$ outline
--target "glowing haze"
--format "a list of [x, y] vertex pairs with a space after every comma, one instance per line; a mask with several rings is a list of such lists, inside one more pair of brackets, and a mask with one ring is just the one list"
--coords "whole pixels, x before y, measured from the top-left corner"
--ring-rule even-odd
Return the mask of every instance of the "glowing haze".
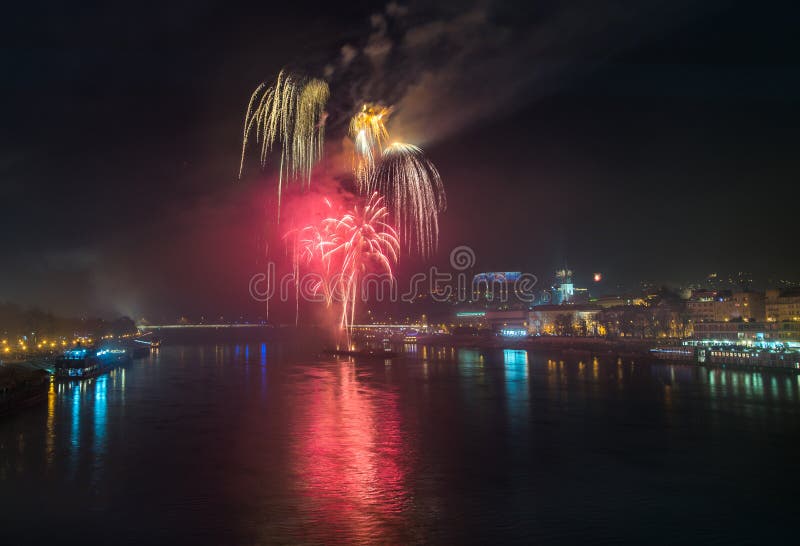
[[[331, 214], [321, 220], [302, 221], [303, 212], [290, 214], [290, 226], [282, 238], [291, 248], [291, 263], [295, 289], [296, 322], [299, 318], [301, 266], [314, 272], [318, 278], [312, 287], [315, 293], [322, 293], [329, 309], [336, 300], [340, 304], [338, 325], [349, 335], [349, 326], [353, 323], [357, 303], [362, 294], [360, 282], [366, 272], [375, 271], [391, 275], [393, 264], [397, 262], [401, 247], [428, 259], [438, 244], [438, 215], [445, 207], [444, 188], [438, 171], [418, 147], [410, 144], [389, 143], [390, 135], [386, 125], [391, 109], [376, 103], [364, 103], [356, 107], [348, 125], [348, 135], [353, 142], [352, 177], [340, 183], [352, 186], [358, 196], [344, 214], [337, 214], [332, 200], [342, 192], [333, 187], [322, 197]], [[282, 69], [273, 83], [261, 83], [252, 94], [245, 113], [239, 176], [243, 174], [248, 146], [252, 134], [260, 145], [259, 157], [262, 168], [266, 167], [274, 148], [278, 146], [277, 206], [273, 216], [279, 224], [284, 183], [300, 179], [302, 190], [308, 190], [313, 182], [314, 167], [324, 155], [323, 144], [324, 126], [328, 116], [325, 107], [329, 97], [329, 87], [323, 80], [302, 77]], [[304, 199], [301, 191], [295, 198]]]

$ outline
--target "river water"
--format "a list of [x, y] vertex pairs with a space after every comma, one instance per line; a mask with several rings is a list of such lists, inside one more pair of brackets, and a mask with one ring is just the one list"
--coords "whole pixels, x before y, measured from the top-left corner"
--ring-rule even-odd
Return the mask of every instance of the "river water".
[[354, 362], [317, 356], [315, 343], [269, 341], [237, 344], [172, 345], [92, 381], [53, 385], [46, 403], [0, 420], [0, 540], [3, 544], [60, 543], [102, 544], [423, 543], [460, 544], [614, 542], [645, 543], [749, 543], [796, 538], [800, 453], [800, 376], [791, 373], [759, 372], [638, 363], [611, 358], [553, 358], [517, 350], [478, 351], [452, 347], [408, 347], [408, 356], [391, 361]]

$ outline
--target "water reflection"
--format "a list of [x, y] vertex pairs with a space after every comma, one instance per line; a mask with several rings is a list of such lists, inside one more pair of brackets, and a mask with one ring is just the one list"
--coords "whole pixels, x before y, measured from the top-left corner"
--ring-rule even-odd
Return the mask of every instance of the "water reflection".
[[48, 390], [47, 407], [46, 439], [45, 448], [45, 456], [47, 467], [51, 467], [53, 463], [55, 455], [55, 428], [56, 406], [57, 396], [55, 379], [51, 378], [50, 385]]
[[[66, 465], [72, 478], [77, 478], [82, 465], [89, 463], [94, 481], [99, 480], [102, 476], [94, 471], [103, 469], [108, 450], [108, 423], [109, 391], [113, 392], [116, 404], [121, 407], [125, 404], [125, 369], [115, 369], [109, 373], [88, 380], [67, 382], [51, 382], [47, 397], [47, 409], [44, 431], [44, 462], [47, 469], [57, 468], [59, 462]], [[68, 456], [59, 458], [60, 453]]]
[[93, 444], [94, 450], [94, 460], [95, 466], [102, 465], [106, 452], [107, 414], [107, 391], [108, 375], [103, 375], [94, 381], [94, 424], [94, 440]]
[[267, 361], [267, 347], [266, 343], [262, 343], [261, 348], [261, 357], [260, 361], [261, 369], [261, 387], [263, 393], [266, 387], [266, 377], [267, 367], [266, 369]]
[[[2, 423], [0, 434], [0, 488], [11, 500], [3, 513], [15, 532], [30, 532], [24, 517], [45, 519], [83, 530], [88, 513], [120, 514], [91, 520], [104, 538], [132, 528], [160, 543], [178, 542], [157, 534], [165, 529], [196, 530], [196, 544], [243, 543], [490, 543], [577, 542], [574, 521], [607, 522], [614, 534], [641, 524], [633, 538], [653, 538], [658, 513], [671, 513], [677, 503], [691, 507], [683, 513], [715, 521], [731, 512], [734, 487], [758, 496], [773, 515], [785, 508], [786, 488], [771, 496], [764, 483], [783, 483], [798, 455], [785, 431], [797, 429], [800, 376], [775, 372], [636, 363], [604, 355], [546, 357], [531, 351], [420, 346], [416, 355], [391, 361], [321, 363], [316, 356], [301, 359], [279, 344], [255, 342], [213, 349], [168, 347], [161, 351], [162, 367], [139, 361], [94, 380], [52, 385], [46, 403]], [[774, 462], [754, 473], [742, 473], [740, 460]], [[673, 488], [673, 476], [690, 477]], [[642, 480], [643, 472], [665, 479]], [[15, 502], [27, 494], [28, 504]]]
[[526, 419], [528, 415], [529, 398], [528, 391], [528, 382], [529, 368], [528, 352], [524, 350], [515, 350], [507, 349], [503, 351], [503, 360], [505, 375], [505, 379], [506, 397], [508, 413], [512, 421], [518, 422]]
[[309, 370], [310, 382], [299, 399], [300, 415], [294, 421], [294, 471], [302, 499], [302, 510], [318, 527], [307, 531], [324, 536], [345, 536], [357, 542], [365, 542], [375, 538], [379, 530], [400, 525], [403, 513], [412, 503], [406, 476], [412, 448], [404, 439], [396, 392], [379, 389], [359, 380], [355, 364], [340, 362], [321, 369]]
[[70, 468], [73, 478], [77, 471], [78, 459], [80, 444], [80, 433], [81, 413], [80, 409], [81, 397], [81, 391], [85, 384], [84, 380], [80, 382], [72, 382], [67, 384], [71, 400], [71, 407], [70, 452]]

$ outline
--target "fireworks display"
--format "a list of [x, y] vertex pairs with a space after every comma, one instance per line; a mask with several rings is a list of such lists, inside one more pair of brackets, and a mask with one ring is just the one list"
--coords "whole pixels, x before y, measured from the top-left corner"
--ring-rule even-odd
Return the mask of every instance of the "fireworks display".
[[400, 243], [396, 232], [387, 222], [389, 215], [382, 196], [374, 192], [363, 206], [357, 206], [343, 214], [329, 217], [318, 223], [288, 232], [286, 238], [294, 241], [295, 264], [302, 263], [315, 273], [318, 279], [311, 288], [317, 293], [322, 293], [329, 307], [335, 302], [340, 304], [339, 326], [347, 332], [354, 319], [356, 306], [360, 298], [361, 281], [367, 272], [392, 274], [392, 267], [398, 258]]
[[377, 165], [369, 184], [368, 190], [377, 192], [385, 196], [398, 231], [408, 250], [417, 252], [424, 257], [430, 256], [435, 249], [438, 241], [438, 214], [446, 208], [446, 198], [439, 172], [418, 147], [409, 144], [393, 143], [384, 150], [380, 161]]
[[354, 142], [354, 174], [360, 190], [364, 192], [368, 192], [369, 183], [375, 167], [375, 162], [379, 160], [381, 154], [389, 139], [389, 134], [385, 126], [391, 110], [377, 105], [364, 104], [359, 112], [352, 117], [349, 128], [350, 135]]
[[353, 322], [356, 304], [360, 296], [361, 278], [372, 267], [383, 273], [391, 275], [392, 263], [396, 262], [399, 251], [399, 243], [397, 235], [393, 228], [386, 223], [389, 213], [383, 203], [383, 198], [374, 192], [364, 206], [355, 208], [340, 218], [326, 220], [335, 234], [334, 243], [326, 252], [326, 256], [338, 258], [340, 278], [339, 286], [343, 304], [340, 325], [346, 329]]
[[350, 120], [349, 133], [354, 142], [353, 170], [358, 187], [362, 194], [369, 195], [376, 191], [385, 197], [393, 219], [406, 249], [411, 252], [415, 252], [426, 258], [432, 254], [438, 242], [438, 214], [446, 208], [445, 192], [438, 171], [418, 147], [408, 144], [398, 143], [388, 144], [389, 133], [386, 127], [390, 109], [371, 104], [365, 104]]
[[[292, 215], [292, 227], [284, 237], [291, 250], [293, 275], [299, 312], [301, 266], [319, 276], [311, 288], [315, 293], [322, 294], [329, 308], [335, 301], [341, 303], [338, 325], [348, 333], [360, 295], [360, 282], [367, 272], [391, 274], [393, 264], [397, 262], [401, 247], [424, 258], [430, 257], [438, 244], [438, 215], [446, 206], [445, 192], [438, 170], [424, 155], [421, 149], [411, 144], [389, 143], [388, 121], [391, 108], [365, 102], [350, 120], [348, 133], [353, 142], [352, 175], [359, 196], [347, 198], [353, 202], [345, 213], [337, 214], [329, 199], [324, 197], [330, 216], [315, 219], [298, 228], [297, 215]], [[260, 161], [263, 168], [275, 146], [280, 149], [277, 189], [278, 197], [278, 222], [284, 185], [291, 181], [302, 180], [304, 190], [310, 186], [313, 167], [323, 156], [324, 125], [327, 115], [325, 109], [329, 96], [329, 85], [322, 80], [301, 78], [282, 69], [272, 85], [262, 84], [252, 93], [245, 116], [239, 176], [242, 176], [249, 141], [254, 137], [260, 148]]]
[[279, 207], [284, 182], [299, 178], [309, 184], [312, 168], [321, 157], [324, 133], [324, 109], [329, 97], [329, 89], [326, 82], [316, 79], [306, 81], [282, 70], [273, 85], [269, 86], [263, 83], [257, 87], [251, 96], [245, 116], [239, 177], [243, 174], [245, 156], [251, 133], [255, 132], [256, 142], [261, 145], [260, 158], [262, 167], [266, 165], [268, 157], [277, 141], [280, 146], [280, 161], [278, 185], [278, 199]]

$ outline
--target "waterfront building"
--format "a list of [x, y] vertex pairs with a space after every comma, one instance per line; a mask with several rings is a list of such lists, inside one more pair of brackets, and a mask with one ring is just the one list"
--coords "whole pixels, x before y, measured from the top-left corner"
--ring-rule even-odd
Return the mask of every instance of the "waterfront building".
[[555, 304], [564, 304], [572, 302], [574, 297], [574, 285], [572, 279], [573, 274], [571, 270], [566, 268], [555, 271], [555, 283], [552, 290], [553, 294], [552, 301]]
[[694, 324], [692, 338], [699, 340], [706, 339], [736, 341], [765, 341], [800, 342], [800, 322], [786, 322], [782, 323], [746, 321], [735, 321], [707, 322]]
[[581, 305], [585, 305], [590, 303], [590, 299], [591, 297], [588, 288], [574, 287], [572, 303]]
[[687, 319], [682, 301], [663, 298], [651, 305], [628, 305], [605, 308], [597, 315], [597, 321], [606, 334], [612, 337], [656, 338], [684, 338], [691, 330], [691, 324]]
[[590, 303], [602, 308], [608, 308], [622, 306], [645, 306], [646, 304], [645, 300], [642, 296], [628, 295], [607, 295], [590, 299]]
[[788, 342], [793, 342], [800, 343], [800, 321], [782, 321], [784, 322], [769, 323], [772, 330], [772, 339], [777, 341]]
[[467, 310], [456, 312], [451, 322], [451, 330], [455, 331], [467, 329], [475, 331], [489, 329], [489, 324], [486, 317], [487, 311], [485, 310]]
[[486, 322], [489, 328], [497, 333], [503, 330], [515, 329], [516, 330], [529, 328], [529, 313], [527, 309], [517, 309], [515, 310], [487, 310], [485, 318]]
[[768, 290], [766, 293], [765, 312], [767, 321], [774, 322], [800, 322], [800, 289], [795, 288], [786, 290]]
[[473, 276], [470, 292], [470, 301], [487, 309], [505, 310], [510, 309], [521, 309], [526, 308], [531, 304], [528, 300], [520, 297], [521, 295], [517, 293], [517, 282], [522, 276], [522, 272], [509, 271], [505, 272], [482, 272]]
[[764, 321], [766, 317], [765, 302], [765, 297], [763, 293], [751, 291], [740, 291], [734, 292], [722, 290], [694, 290], [686, 305], [689, 316], [693, 323], [704, 322], [721, 322], [734, 320], [755, 321]]
[[597, 316], [602, 308], [592, 305], [541, 305], [535, 307], [529, 312], [528, 323], [529, 333], [533, 335], [604, 335], [604, 331], [597, 321]]

